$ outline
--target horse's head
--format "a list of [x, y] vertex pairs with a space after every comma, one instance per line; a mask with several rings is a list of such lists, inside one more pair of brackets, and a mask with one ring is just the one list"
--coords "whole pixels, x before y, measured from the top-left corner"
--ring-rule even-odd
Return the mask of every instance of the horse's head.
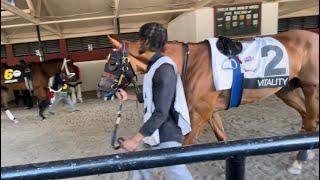
[[62, 63], [60, 71], [63, 78], [68, 82], [73, 82], [77, 80], [75, 70], [74, 72], [73, 66], [73, 62], [69, 59], [64, 58], [63, 62]]
[[129, 84], [133, 82], [133, 78], [135, 77], [135, 72], [130, 62], [130, 58], [128, 55], [128, 51], [126, 43], [123, 43], [123, 47], [122, 45], [117, 46], [113, 45], [118, 49], [114, 49], [110, 51], [104, 69], [104, 71], [98, 84], [99, 87], [100, 97], [105, 99], [106, 100], [110, 100], [114, 95], [119, 88], [124, 88], [128, 86]]

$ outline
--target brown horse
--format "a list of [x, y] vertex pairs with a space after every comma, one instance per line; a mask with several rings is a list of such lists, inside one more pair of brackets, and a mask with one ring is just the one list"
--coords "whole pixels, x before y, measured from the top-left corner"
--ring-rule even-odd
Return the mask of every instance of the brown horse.
[[[11, 70], [17, 68], [12, 66], [2, 65], [1, 68], [1, 98], [2, 106], [7, 114], [8, 118], [16, 123], [18, 122], [16, 119], [8, 109], [8, 89], [15, 90], [24, 90], [28, 89], [33, 92], [33, 95], [37, 97], [38, 101], [39, 112], [39, 116], [43, 119], [46, 117], [43, 114], [44, 110], [48, 107], [50, 101], [47, 96], [48, 92], [48, 81], [50, 77], [60, 72], [65, 73], [68, 81], [73, 81], [75, 77], [74, 72], [72, 66], [72, 61], [67, 60], [62, 58], [58, 58], [42, 62], [35, 62], [28, 65], [31, 70], [31, 82], [26, 83], [25, 81], [9, 83], [5, 83], [6, 77], [4, 76], [13, 76], [14, 72], [8, 73], [6, 75], [6, 70]], [[32, 88], [28, 88], [29, 85]]]
[[[298, 111], [302, 118], [301, 132], [311, 132], [316, 131], [319, 114], [318, 98], [319, 90], [319, 35], [308, 31], [298, 30], [294, 30], [271, 36], [279, 41], [284, 45], [289, 57], [289, 84], [281, 88], [249, 89], [244, 89], [242, 96], [241, 105], [244, 104], [256, 102], [275, 93], [284, 103]], [[217, 112], [228, 109], [230, 94], [230, 90], [216, 91], [213, 86], [210, 51], [208, 43], [206, 41], [197, 43], [188, 43], [189, 51], [189, 63], [186, 71], [185, 92], [190, 114], [192, 130], [185, 138], [184, 144], [195, 144], [205, 124], [209, 123], [219, 141], [225, 141], [227, 137], [222, 124], [222, 120]], [[128, 50], [128, 55], [132, 69], [138, 74], [146, 73], [148, 60], [137, 52], [140, 46], [139, 42], [123, 41]], [[183, 43], [177, 42], [167, 42], [164, 54], [170, 57], [177, 65], [180, 74], [183, 71], [184, 53]], [[119, 49], [122, 44], [118, 41], [109, 37], [114, 47]], [[109, 79], [114, 77], [104, 72], [103, 77]], [[302, 88], [303, 96], [298, 90]]]

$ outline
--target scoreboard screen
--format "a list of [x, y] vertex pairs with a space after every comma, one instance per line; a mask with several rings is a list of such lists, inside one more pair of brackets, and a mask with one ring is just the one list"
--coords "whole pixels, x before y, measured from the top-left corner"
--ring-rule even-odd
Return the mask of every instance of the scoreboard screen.
[[214, 26], [215, 32], [214, 36], [218, 36], [218, 35], [230, 37], [235, 36], [243, 36], [260, 35], [261, 29], [261, 2], [258, 3], [241, 5], [232, 5], [214, 6]]

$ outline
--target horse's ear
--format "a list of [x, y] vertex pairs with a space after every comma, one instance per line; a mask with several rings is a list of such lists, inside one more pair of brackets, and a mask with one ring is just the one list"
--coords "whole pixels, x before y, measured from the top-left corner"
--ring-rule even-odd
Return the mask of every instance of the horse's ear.
[[121, 43], [115, 39], [114, 40], [111, 36], [107, 35], [107, 36], [109, 40], [115, 48], [120, 49], [121, 47]]

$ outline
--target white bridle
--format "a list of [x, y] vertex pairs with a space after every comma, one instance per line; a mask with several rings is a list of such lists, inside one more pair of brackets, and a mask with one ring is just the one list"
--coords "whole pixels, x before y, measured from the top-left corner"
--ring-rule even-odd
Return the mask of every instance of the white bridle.
[[70, 60], [66, 60], [68, 59], [64, 58], [63, 63], [61, 67], [61, 71], [63, 71], [64, 67], [65, 68], [68, 79], [69, 78], [73, 77], [75, 74], [76, 73], [70, 73], [69, 68], [68, 70], [67, 62], [72, 61]]

